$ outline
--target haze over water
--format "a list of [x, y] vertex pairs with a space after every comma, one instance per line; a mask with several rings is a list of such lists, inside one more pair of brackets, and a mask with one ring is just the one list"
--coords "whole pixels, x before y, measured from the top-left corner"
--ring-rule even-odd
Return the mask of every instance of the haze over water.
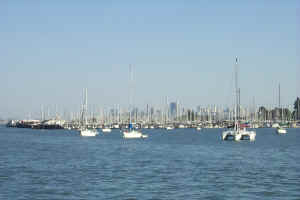
[[193, 129], [176, 129], [170, 132], [163, 130], [144, 130], [150, 137], [144, 140], [124, 140], [119, 130], [111, 133], [90, 138], [80, 137], [77, 131], [58, 130], [54, 131], [25, 129], [9, 129], [2, 126], [0, 130], [0, 198], [5, 199], [237, 199], [250, 200], [257, 199], [272, 200], [277, 199], [298, 200], [300, 196], [300, 148], [299, 129], [289, 129], [287, 135], [277, 135], [274, 129], [257, 129], [256, 141], [230, 142], [221, 140], [221, 129], [203, 129], [200, 133]]

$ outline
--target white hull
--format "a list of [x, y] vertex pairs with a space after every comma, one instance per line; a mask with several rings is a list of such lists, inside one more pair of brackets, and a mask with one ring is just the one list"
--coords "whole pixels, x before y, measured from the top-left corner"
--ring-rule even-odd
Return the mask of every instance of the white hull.
[[241, 134], [237, 131], [231, 130], [233, 131], [224, 131], [222, 134], [222, 140], [230, 140], [239, 141], [241, 138]]
[[247, 140], [254, 141], [256, 137], [256, 135], [255, 131], [239, 130], [240, 131], [233, 130], [229, 130], [231, 131], [224, 131], [222, 134], [222, 140], [235, 140], [233, 141]]
[[175, 128], [171, 127], [166, 127], [166, 130], [173, 130]]
[[203, 129], [201, 127], [197, 127], [196, 130], [201, 131]]
[[119, 124], [115, 124], [114, 126], [113, 124], [113, 128], [118, 129], [120, 128]]
[[181, 124], [177, 127], [180, 128], [185, 128], [185, 126]]
[[107, 133], [111, 132], [111, 129], [109, 128], [103, 128], [102, 131], [103, 133]]
[[123, 137], [126, 138], [130, 139], [137, 138], [145, 138], [149, 137], [147, 135], [143, 135], [141, 132], [133, 130], [129, 131], [124, 131], [123, 133]]
[[90, 137], [95, 136], [99, 133], [95, 130], [85, 129], [84, 130], [80, 130], [80, 135], [86, 137]]
[[286, 134], [287, 132], [287, 130], [283, 128], [278, 128], [277, 131], [278, 134]]
[[256, 132], [254, 131], [249, 131], [244, 130], [241, 134], [242, 134], [242, 138], [240, 139], [245, 140], [244, 137], [247, 138], [249, 138], [250, 141], [254, 141], [256, 137]]

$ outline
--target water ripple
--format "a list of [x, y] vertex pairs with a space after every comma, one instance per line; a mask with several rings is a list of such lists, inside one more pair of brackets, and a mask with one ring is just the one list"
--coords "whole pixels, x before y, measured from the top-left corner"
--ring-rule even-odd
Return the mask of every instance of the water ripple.
[[280, 137], [274, 133], [272, 129], [258, 129], [256, 142], [221, 142], [220, 137], [220, 129], [204, 130], [200, 134], [191, 130], [176, 130], [172, 133], [155, 130], [147, 130], [148, 140], [124, 140], [117, 131], [94, 138], [83, 138], [74, 132], [58, 131], [44, 131], [24, 129], [9, 129], [1, 127], [0, 132], [0, 199], [129, 199], [248, 199], [299, 199], [300, 193], [299, 185], [300, 181], [300, 141], [297, 135], [297, 129], [291, 129], [286, 136]]

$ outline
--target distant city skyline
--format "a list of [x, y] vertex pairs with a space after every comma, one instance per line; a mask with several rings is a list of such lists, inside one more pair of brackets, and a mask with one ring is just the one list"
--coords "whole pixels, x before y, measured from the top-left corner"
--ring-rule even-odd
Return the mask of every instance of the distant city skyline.
[[23, 1], [0, 1], [0, 16], [2, 22], [0, 28], [0, 71], [1, 75], [0, 84], [1, 97], [0, 106], [0, 118], [25, 117], [29, 113], [38, 113], [42, 105], [61, 112], [79, 111], [82, 100], [82, 90], [87, 87], [89, 108], [111, 108], [117, 105], [126, 108], [129, 104], [129, 65], [133, 65], [134, 77], [134, 106], [145, 109], [147, 105], [162, 108], [165, 104], [165, 98], [168, 97], [170, 103], [179, 101], [184, 107], [195, 108], [200, 105], [232, 105], [234, 100], [233, 78], [235, 57], [239, 58], [240, 71], [241, 104], [252, 105], [254, 99], [257, 105], [278, 105], [278, 84], [281, 83], [281, 105], [291, 105], [300, 94], [300, 47], [300, 20], [299, 16], [300, 2], [296, 0], [286, 1], [254, 1], [248, 2], [228, 1], [224, 2], [210, 1], [153, 1], [149, 2], [133, 1], [92, 1], [88, 2], [54, 1], [45, 2]]

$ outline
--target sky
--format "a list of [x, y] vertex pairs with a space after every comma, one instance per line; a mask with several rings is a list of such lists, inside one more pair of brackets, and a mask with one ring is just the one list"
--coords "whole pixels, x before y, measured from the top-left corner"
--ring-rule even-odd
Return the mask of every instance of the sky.
[[79, 1], [63, 0], [43, 1], [25, 0], [16, 1], [2, 0], [0, 4], [0, 98], [0, 117], [22, 117], [30, 113], [39, 113], [41, 106], [62, 111], [78, 111], [82, 100], [82, 88], [88, 88], [88, 101], [91, 108], [109, 108], [118, 104], [122, 107], [129, 106], [129, 64], [133, 67], [134, 76], [133, 81], [134, 91], [133, 104], [144, 109], [147, 104], [158, 107], [163, 105], [167, 96], [169, 101], [178, 101], [184, 106], [193, 108], [199, 105], [232, 105], [234, 100], [234, 69], [235, 57], [239, 57], [239, 82], [242, 104], [272, 105], [278, 104], [278, 84], [281, 83], [281, 103], [287, 105], [293, 103], [297, 96], [300, 96], [300, 41], [300, 4], [299, 0], [282, 1], [272, 0], [262, 1], [258, 0], [248, 1], [212, 1], [204, 0], [178, 1], [174, 0], [156, 1], [114, 1]]

